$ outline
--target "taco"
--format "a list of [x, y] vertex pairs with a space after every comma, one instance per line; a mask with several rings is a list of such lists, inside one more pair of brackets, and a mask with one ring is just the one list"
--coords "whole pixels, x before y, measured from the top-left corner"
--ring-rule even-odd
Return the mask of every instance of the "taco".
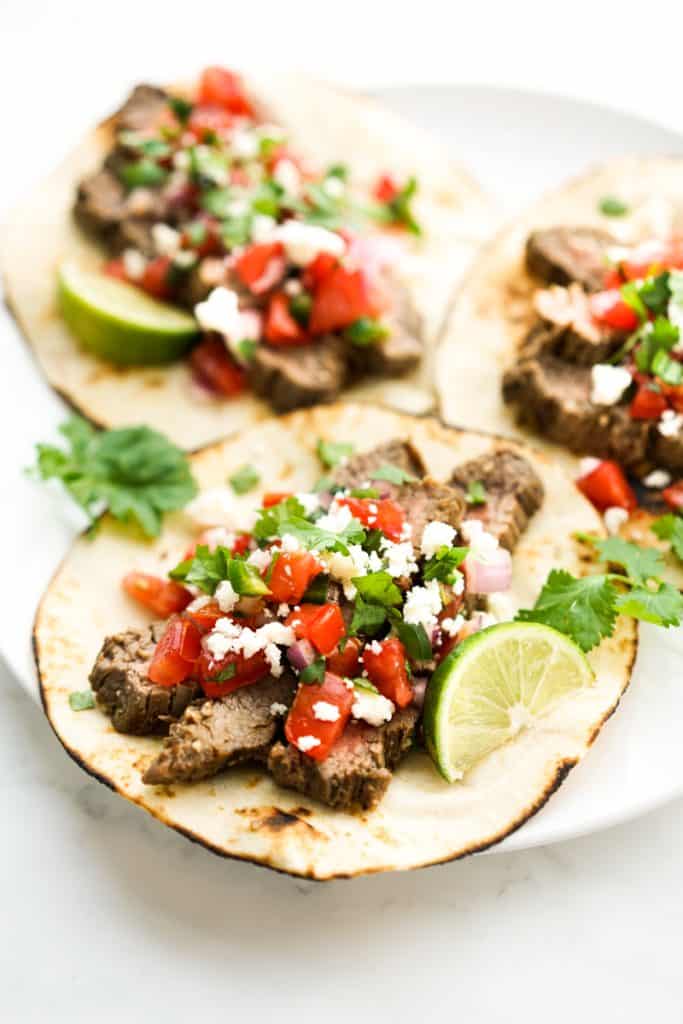
[[683, 162], [680, 158], [652, 159], [627, 158], [602, 166], [543, 199], [507, 228], [481, 252], [459, 292], [438, 358], [438, 378], [445, 418], [517, 436], [532, 436], [587, 458], [572, 467], [579, 486], [604, 514], [611, 529], [646, 536], [652, 513], [683, 507], [683, 372], [681, 330], [683, 323]]
[[93, 422], [104, 427], [143, 421], [190, 449], [216, 440], [269, 414], [334, 399], [353, 385], [371, 399], [380, 385], [384, 399], [420, 411], [432, 404], [430, 353], [453, 289], [477, 244], [489, 233], [489, 207], [476, 184], [428, 135], [367, 99], [292, 75], [237, 75], [221, 68], [208, 68], [194, 88], [136, 87], [121, 109], [93, 132], [12, 216], [3, 233], [1, 262], [8, 301], [51, 384]]
[[[554, 586], [569, 586], [572, 609], [592, 560], [574, 533], [602, 535], [600, 518], [548, 456], [516, 443], [365, 405], [342, 404], [301, 411], [261, 424], [190, 457], [201, 492], [184, 511], [171, 514], [158, 541], [144, 543], [106, 515], [95, 537], [77, 540], [41, 602], [35, 624], [35, 652], [45, 712], [64, 747], [86, 770], [169, 825], [216, 852], [317, 879], [420, 866], [463, 856], [498, 842], [537, 811], [586, 752], [627, 686], [637, 644], [634, 623], [608, 612], [605, 627], [590, 635], [583, 620], [576, 644], [545, 624], [542, 613], [514, 613], [533, 604], [551, 569]], [[591, 603], [616, 595], [608, 576], [588, 577]]]

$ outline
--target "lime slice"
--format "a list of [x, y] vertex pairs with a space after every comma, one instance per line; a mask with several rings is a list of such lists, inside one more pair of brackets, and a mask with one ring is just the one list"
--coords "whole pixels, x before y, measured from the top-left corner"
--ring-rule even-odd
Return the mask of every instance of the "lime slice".
[[192, 316], [174, 307], [155, 300], [136, 287], [100, 273], [82, 270], [72, 263], [61, 265], [58, 276], [58, 295], [61, 311], [69, 328], [85, 348], [102, 358], [121, 365], [145, 365], [167, 363], [182, 356], [199, 333], [198, 325]]
[[534, 623], [512, 622], [492, 626], [466, 639], [438, 667], [427, 688], [424, 715], [424, 730], [427, 747], [441, 774], [450, 782], [457, 781], [479, 760], [512, 738], [523, 728], [531, 725], [567, 695], [594, 682], [593, 672], [582, 650], [563, 634], [547, 626]]

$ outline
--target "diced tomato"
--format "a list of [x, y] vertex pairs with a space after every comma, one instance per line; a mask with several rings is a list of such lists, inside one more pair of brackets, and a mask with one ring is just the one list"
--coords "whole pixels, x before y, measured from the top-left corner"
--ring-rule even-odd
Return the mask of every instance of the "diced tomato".
[[683, 265], [683, 243], [679, 239], [659, 240], [654, 239], [644, 242], [636, 246], [620, 265], [623, 274], [629, 280], [641, 279], [666, 269], [681, 269]]
[[647, 386], [641, 386], [632, 401], [629, 407], [630, 416], [634, 419], [641, 420], [659, 419], [663, 411], [667, 409], [668, 405], [666, 398], [661, 391], [656, 391]]
[[235, 264], [235, 272], [244, 285], [248, 287], [255, 294], [261, 294], [273, 287], [279, 282], [285, 273], [286, 265], [283, 244], [278, 242], [249, 245], [243, 252]]
[[600, 323], [617, 330], [632, 331], [638, 327], [639, 321], [637, 314], [623, 299], [618, 289], [608, 289], [589, 296], [588, 302], [590, 311], [595, 320]]
[[192, 111], [188, 120], [187, 129], [201, 142], [208, 136], [216, 135], [218, 136], [225, 135], [232, 127], [234, 120], [233, 116], [222, 107], [214, 105], [196, 105]]
[[244, 554], [247, 550], [251, 541], [251, 536], [248, 532], [237, 536], [231, 548], [232, 553], [238, 555]]
[[172, 293], [170, 277], [171, 258], [164, 256], [158, 256], [148, 262], [139, 283], [143, 290], [157, 299], [168, 299]]
[[662, 393], [666, 398], [669, 405], [677, 412], [683, 412], [683, 385], [670, 385], [663, 381], [659, 381], [659, 383]]
[[245, 386], [245, 374], [229, 355], [224, 344], [218, 337], [206, 336], [192, 351], [189, 358], [191, 367], [201, 382], [215, 392], [224, 396], [231, 397], [242, 392]]
[[[354, 697], [353, 690], [348, 687], [342, 678], [330, 672], [326, 672], [322, 683], [300, 684], [285, 725], [285, 734], [288, 741], [298, 748], [298, 741], [304, 737], [311, 736], [318, 740], [318, 744], [303, 752], [316, 761], [322, 761], [328, 756], [333, 746], [342, 734], [350, 715]], [[315, 716], [315, 705], [319, 702], [333, 705], [338, 709], [339, 717], [334, 721], [323, 721]]]
[[405, 515], [400, 505], [390, 499], [373, 499], [345, 497], [337, 499], [338, 503], [349, 508], [354, 518], [358, 519], [362, 524], [373, 529], [378, 529], [382, 532], [391, 540], [395, 542], [400, 541], [405, 522]]
[[271, 296], [266, 315], [264, 330], [265, 339], [272, 345], [297, 345], [308, 344], [311, 340], [307, 333], [290, 312], [289, 305], [289, 298], [285, 293], [281, 292]]
[[191, 677], [195, 672], [197, 660], [201, 653], [201, 635], [196, 625], [188, 619], [175, 616], [170, 619], [165, 631], [157, 645], [148, 670], [148, 679], [161, 686], [171, 687]]
[[395, 199], [399, 192], [399, 187], [392, 176], [388, 174], [384, 174], [379, 177], [373, 188], [372, 193], [377, 200], [382, 203], [388, 203]]
[[251, 183], [250, 177], [245, 168], [238, 166], [233, 166], [230, 170], [230, 184], [242, 187], [248, 187]]
[[360, 670], [360, 655], [362, 644], [358, 638], [354, 637], [348, 637], [342, 649], [334, 651], [327, 657], [326, 662], [329, 671], [343, 677], [354, 677], [358, 675]]
[[328, 276], [338, 265], [339, 261], [333, 254], [326, 252], [320, 252], [304, 270], [302, 276], [302, 284], [305, 290], [314, 292], [324, 278]]
[[637, 506], [637, 500], [619, 464], [610, 460], [602, 460], [596, 468], [576, 481], [576, 486], [600, 512], [610, 507], [620, 507], [630, 512]]
[[128, 282], [124, 261], [121, 259], [114, 259], [107, 262], [102, 269], [103, 273], [111, 277]]
[[676, 511], [683, 510], [683, 479], [673, 483], [662, 491], [662, 497], [671, 508]]
[[277, 505], [292, 496], [292, 492], [266, 492], [262, 498], [262, 508], [269, 508]]
[[232, 114], [250, 117], [255, 113], [251, 103], [245, 94], [240, 76], [229, 70], [215, 66], [205, 68], [201, 76], [198, 89], [197, 100], [199, 104], [221, 107]]
[[304, 595], [312, 579], [316, 577], [322, 570], [322, 566], [310, 552], [304, 551], [282, 552], [275, 561], [268, 584], [273, 600], [282, 603], [298, 603]]
[[284, 623], [293, 628], [297, 637], [309, 640], [321, 654], [330, 656], [346, 633], [346, 627], [340, 607], [335, 602], [321, 605], [303, 604], [298, 612], [291, 612]]
[[397, 637], [390, 637], [379, 644], [379, 653], [372, 649], [374, 645], [366, 646], [362, 658], [370, 680], [382, 694], [400, 708], [406, 707], [413, 700], [413, 691], [408, 679], [405, 648]]
[[134, 570], [123, 577], [122, 586], [126, 593], [145, 607], [161, 618], [166, 618], [175, 613], [182, 611], [193, 600], [193, 595], [187, 589], [177, 582]]
[[624, 281], [621, 272], [615, 268], [611, 268], [606, 271], [603, 286], [605, 290], [610, 290], [619, 289]]
[[219, 618], [225, 617], [225, 614], [214, 600], [195, 610], [189, 610], [185, 611], [185, 617], [189, 618], [197, 627], [203, 635], [212, 630]]
[[197, 673], [200, 684], [206, 696], [212, 698], [219, 698], [240, 688], [255, 683], [268, 674], [269, 668], [264, 652], [260, 651], [248, 659], [239, 654], [231, 653], [222, 659], [216, 660], [206, 651], [202, 651], [197, 664]]
[[361, 269], [351, 270], [342, 266], [338, 266], [321, 279], [314, 293], [313, 302], [309, 323], [310, 334], [316, 335], [342, 329], [359, 319], [365, 317], [376, 317], [381, 311], [381, 304], [373, 293], [366, 273]]
[[222, 252], [223, 248], [219, 223], [216, 219], [206, 214], [200, 214], [193, 223], [200, 229], [204, 228], [202, 242], [192, 243], [192, 232], [187, 228], [183, 231], [181, 240], [184, 248], [192, 249], [200, 258]]

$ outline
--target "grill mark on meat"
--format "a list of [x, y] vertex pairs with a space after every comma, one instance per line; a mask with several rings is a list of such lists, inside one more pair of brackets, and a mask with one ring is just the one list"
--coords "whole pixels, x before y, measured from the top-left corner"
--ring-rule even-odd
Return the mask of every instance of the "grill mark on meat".
[[110, 717], [115, 729], [122, 733], [137, 735], [165, 734], [168, 730], [170, 721], [179, 718], [188, 706], [200, 693], [198, 683], [189, 681], [170, 688], [156, 685], [147, 679], [147, 670], [157, 643], [166, 625], [158, 623], [141, 630], [132, 629], [106, 638], [90, 673], [89, 680], [99, 704]]
[[278, 730], [278, 720], [269, 712], [272, 703], [292, 704], [296, 683], [292, 675], [284, 674], [279, 679], [267, 678], [259, 682], [239, 689], [218, 700], [209, 700], [193, 705], [186, 709], [181, 719], [172, 725], [162, 750], [143, 775], [143, 782], [154, 785], [178, 782], [192, 782], [211, 777], [230, 766], [247, 761], [264, 761]]
[[571, 363], [590, 366], [605, 361], [615, 354], [625, 340], [626, 332], [611, 330], [597, 324], [592, 318], [586, 293], [578, 284], [572, 284], [567, 288], [555, 286], [537, 293], [534, 300], [536, 310], [541, 318], [541, 323], [534, 325], [523, 345], [526, 349], [540, 346], [544, 349]]
[[525, 250], [526, 267], [529, 273], [547, 283], [564, 285], [573, 282], [583, 285], [588, 291], [597, 291], [603, 287], [606, 269], [606, 250], [615, 243], [613, 237], [601, 229], [585, 227], [553, 227], [532, 232], [527, 239]]
[[468, 507], [467, 518], [481, 519], [489, 532], [498, 538], [501, 545], [511, 551], [515, 548], [532, 515], [540, 508], [544, 495], [543, 483], [533, 467], [526, 459], [509, 449], [505, 449], [485, 454], [456, 467], [450, 481], [465, 494], [469, 484], [479, 480], [483, 485], [487, 496], [486, 504]]
[[370, 810], [376, 806], [384, 795], [391, 779], [391, 772], [412, 746], [419, 714], [416, 709], [410, 707], [396, 712], [391, 721], [377, 728], [358, 722], [351, 722], [324, 762], [317, 762], [303, 754], [295, 747], [278, 742], [272, 747], [268, 760], [268, 768], [278, 785], [298, 791], [335, 809], [344, 810], [359, 809]]
[[[421, 456], [417, 450], [409, 441], [391, 440], [368, 451], [352, 455], [341, 465], [336, 468], [332, 476], [334, 482], [338, 487], [349, 489], [361, 487], [367, 482], [373, 482], [373, 472], [388, 464], [395, 466], [404, 472], [419, 478], [425, 475], [425, 466]], [[378, 489], [383, 489], [386, 484], [389, 489], [397, 487], [386, 481], [377, 481]]]

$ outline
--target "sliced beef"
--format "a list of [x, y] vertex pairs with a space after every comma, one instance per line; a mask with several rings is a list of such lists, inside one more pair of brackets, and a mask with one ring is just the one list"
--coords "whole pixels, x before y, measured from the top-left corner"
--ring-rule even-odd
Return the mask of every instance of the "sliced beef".
[[[418, 478], [425, 474], [425, 465], [419, 453], [409, 441], [391, 440], [368, 451], [352, 455], [341, 465], [337, 467], [333, 475], [334, 482], [340, 487], [349, 489], [358, 488], [373, 482], [373, 471], [387, 465], [391, 465]], [[377, 481], [383, 488], [387, 481]]]
[[107, 169], [103, 169], [81, 181], [78, 187], [74, 209], [74, 214], [83, 228], [104, 238], [109, 238], [115, 233], [125, 214], [126, 204], [126, 196], [123, 186], [114, 173]]
[[419, 549], [424, 528], [429, 522], [436, 520], [446, 523], [457, 529], [460, 524], [465, 510], [465, 502], [461, 492], [449, 484], [438, 482], [429, 477], [416, 483], [406, 483], [399, 488], [393, 499], [403, 508], [407, 522], [412, 526], [411, 538], [415, 548]]
[[579, 285], [573, 284], [567, 288], [555, 286], [539, 291], [534, 298], [534, 305], [542, 320], [542, 325], [535, 325], [530, 334], [530, 342], [537, 345], [541, 343], [544, 347], [569, 362], [579, 365], [590, 365], [607, 360], [620, 348], [626, 337], [624, 332], [611, 330], [597, 324], [590, 313], [587, 293]]
[[518, 421], [530, 427], [547, 439], [558, 443], [577, 453], [589, 453], [601, 458], [615, 459], [626, 468], [638, 473], [646, 471], [650, 463], [648, 452], [653, 427], [651, 422], [635, 420], [629, 416], [628, 405], [598, 406], [591, 402], [591, 368], [575, 366], [547, 352], [534, 357], [523, 357], [504, 374], [503, 395], [505, 401], [515, 403]]
[[665, 467], [677, 474], [683, 472], [683, 436], [679, 434], [673, 437], [666, 437], [660, 434], [656, 426], [652, 430], [651, 448], [653, 465], [657, 467]]
[[296, 687], [294, 676], [285, 673], [279, 679], [268, 678], [252, 685], [241, 688], [219, 700], [210, 700], [192, 705], [186, 709], [181, 719], [172, 725], [162, 750], [145, 772], [143, 782], [154, 785], [178, 782], [191, 782], [212, 777], [229, 766], [248, 761], [264, 761], [276, 734], [280, 717], [270, 712], [274, 703], [290, 706]]
[[329, 402], [337, 397], [346, 384], [348, 371], [344, 343], [339, 337], [328, 336], [312, 344], [294, 347], [279, 347], [264, 343], [259, 345], [249, 367], [248, 375], [249, 383], [254, 392], [266, 399], [280, 413], [322, 402]]
[[389, 336], [373, 344], [356, 350], [355, 362], [356, 367], [362, 357], [362, 373], [391, 377], [398, 377], [415, 369], [419, 364], [423, 355], [423, 344], [419, 337], [404, 328], [399, 322], [392, 326]]
[[502, 546], [513, 551], [530, 518], [539, 508], [543, 499], [544, 491], [542, 482], [532, 465], [523, 457], [508, 449], [488, 453], [458, 466], [454, 472], [451, 481], [464, 495], [472, 482], [479, 481], [483, 484], [487, 496], [485, 504], [468, 507], [467, 518], [477, 518], [483, 521], [487, 530], [497, 537]]
[[155, 624], [144, 629], [132, 629], [106, 638], [93, 667], [89, 679], [98, 702], [109, 715], [116, 730], [122, 733], [137, 735], [162, 734], [168, 731], [170, 721], [178, 719], [200, 692], [198, 684], [188, 681], [171, 688], [155, 685], [147, 679], [147, 670], [156, 645], [164, 630], [164, 624]]
[[378, 728], [358, 722], [350, 723], [325, 760], [318, 763], [292, 746], [277, 742], [272, 748], [268, 758], [268, 768], [278, 785], [296, 790], [335, 809], [348, 810], [357, 808], [369, 810], [375, 807], [384, 795], [391, 779], [391, 773], [402, 757], [412, 746], [419, 714], [416, 708], [410, 707], [396, 712], [390, 722]]
[[135, 87], [115, 116], [116, 130], [140, 131], [156, 126], [159, 116], [168, 105], [168, 95], [163, 89], [147, 84], [140, 84]]
[[614, 244], [614, 239], [606, 232], [596, 228], [580, 227], [556, 227], [534, 231], [527, 240], [525, 255], [528, 272], [549, 284], [567, 284], [574, 282], [584, 286], [589, 292], [602, 289], [605, 276], [607, 247]]

